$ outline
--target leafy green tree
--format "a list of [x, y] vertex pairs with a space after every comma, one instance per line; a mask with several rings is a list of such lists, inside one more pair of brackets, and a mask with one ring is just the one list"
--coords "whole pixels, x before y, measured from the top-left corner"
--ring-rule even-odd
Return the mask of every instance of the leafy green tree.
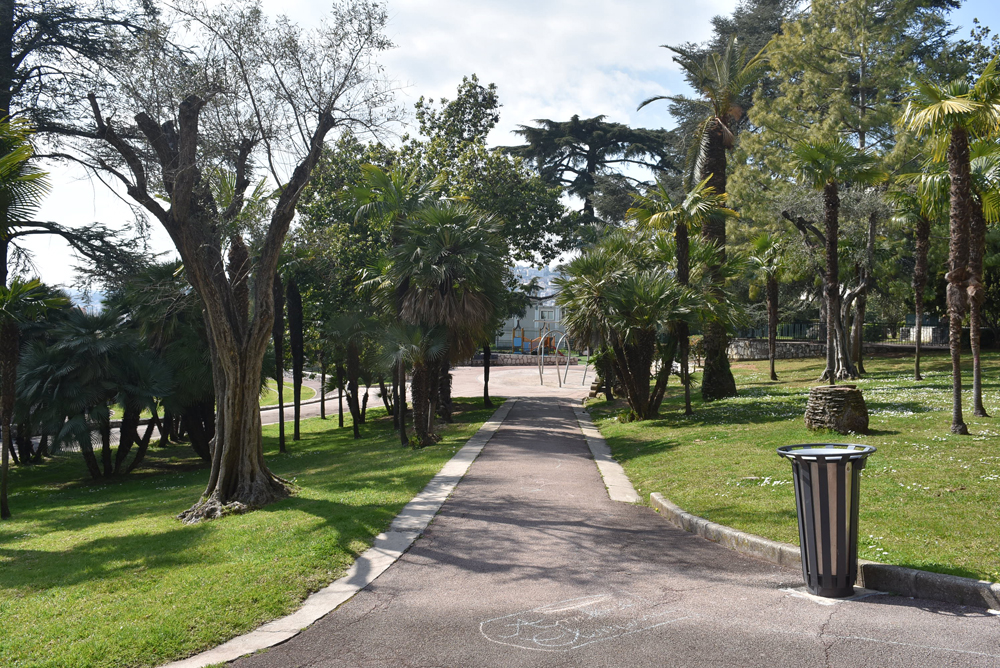
[[439, 180], [441, 195], [464, 201], [495, 218], [499, 233], [507, 243], [513, 260], [548, 262], [559, 253], [559, 241], [565, 231], [564, 208], [560, 202], [561, 189], [545, 180], [527, 166], [523, 159], [512, 155], [502, 148], [487, 147], [487, 136], [499, 121], [501, 105], [495, 84], [482, 85], [474, 74], [463, 78], [454, 100], [443, 98], [439, 100], [421, 98], [415, 106], [419, 133], [425, 140], [412, 139], [402, 149], [401, 161], [419, 172], [423, 181]]
[[[204, 304], [216, 377], [219, 427], [206, 491], [182, 517], [187, 523], [253, 509], [289, 495], [289, 486], [269, 471], [263, 456], [259, 409], [259, 374], [274, 322], [272, 278], [299, 199], [329, 135], [338, 128], [376, 130], [395, 116], [389, 88], [374, 60], [391, 42], [381, 33], [387, 19], [384, 7], [359, 0], [335, 5], [331, 18], [306, 31], [290, 21], [271, 21], [254, 1], [239, 0], [209, 9], [191, 1], [175, 3], [153, 22], [125, 70], [101, 71], [88, 98], [94, 127], [81, 149], [82, 159], [101, 154], [94, 166], [124, 184], [129, 197], [169, 232], [185, 265], [186, 275]], [[237, 222], [258, 165], [266, 168], [278, 192], [264, 224], [252, 235]], [[216, 164], [235, 174], [234, 197], [226, 207], [214, 199], [210, 181]], [[182, 31], [186, 49], [171, 48]]]
[[668, 131], [631, 128], [624, 124], [608, 122], [603, 115], [583, 120], [575, 114], [568, 121], [536, 120], [536, 127], [521, 125], [515, 132], [525, 138], [525, 145], [509, 148], [510, 153], [531, 162], [545, 181], [562, 187], [567, 194], [582, 200], [583, 206], [577, 217], [576, 225], [588, 225], [597, 220], [595, 202], [598, 192], [599, 179], [603, 176], [620, 174], [627, 166], [645, 168], [657, 173], [678, 173], [680, 169], [672, 148], [671, 136]]
[[[795, 181], [789, 167], [795, 147], [800, 143], [829, 142], [838, 137], [879, 157], [887, 171], [913, 171], [919, 150], [910, 137], [898, 131], [899, 103], [918, 71], [937, 76], [947, 59], [939, 56], [948, 49], [949, 30], [945, 16], [952, 2], [861, 0], [817, 0], [787, 21], [765, 50], [771, 73], [757, 90], [748, 115], [753, 132], [743, 134], [731, 183], [734, 206], [740, 209], [745, 221], [752, 221], [775, 234], [780, 212], [791, 208], [798, 218], [803, 213], [786, 204], [796, 199]], [[860, 367], [860, 336], [871, 280], [861, 283], [853, 302], [855, 312], [852, 356]], [[869, 217], [867, 238], [879, 238], [886, 218], [881, 214]], [[876, 271], [871, 254], [861, 258], [860, 268], [870, 279]], [[749, 243], [760, 229], [746, 229], [739, 234]]]
[[973, 85], [963, 78], [942, 86], [921, 80], [908, 100], [903, 120], [908, 128], [920, 134], [930, 134], [936, 141], [935, 158], [947, 157], [950, 185], [950, 241], [948, 283], [948, 302], [953, 381], [953, 406], [951, 432], [957, 434], [969, 434], [962, 415], [961, 344], [961, 326], [968, 299], [970, 234], [969, 221], [973, 214], [971, 160], [969, 146], [970, 136], [996, 136], [1000, 114], [1000, 77], [997, 73], [998, 59], [994, 58]]

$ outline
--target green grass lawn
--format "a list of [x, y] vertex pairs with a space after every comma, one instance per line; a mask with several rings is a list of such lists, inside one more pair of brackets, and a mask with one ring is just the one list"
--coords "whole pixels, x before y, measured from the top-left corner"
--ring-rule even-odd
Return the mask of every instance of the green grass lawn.
[[[272, 379], [267, 379], [267, 389], [261, 394], [260, 403], [261, 406], [268, 406], [277, 405], [278, 399], [276, 388], [276, 382]], [[294, 384], [290, 382], [284, 382], [284, 401], [286, 406], [292, 405]], [[305, 385], [302, 385], [301, 401], [305, 401], [310, 400], [316, 397], [316, 390]]]
[[336, 420], [303, 420], [303, 440], [289, 443], [289, 454], [277, 454], [276, 426], [264, 427], [266, 457], [271, 470], [300, 486], [294, 496], [249, 514], [184, 526], [174, 516], [194, 503], [206, 486], [208, 471], [186, 446], [152, 448], [142, 469], [125, 478], [96, 484], [89, 480], [79, 455], [67, 452], [40, 466], [12, 469], [10, 502], [15, 518], [0, 523], [0, 665], [5, 668], [99, 666], [153, 666], [205, 649], [296, 609], [305, 596], [338, 578], [493, 411], [457, 399], [454, 425], [444, 428], [442, 442], [418, 452], [401, 446], [382, 410], [370, 409], [363, 440], [352, 440], [349, 416], [344, 429], [336, 429]]
[[[944, 353], [927, 356], [922, 364], [925, 381], [912, 381], [913, 357], [866, 359], [867, 375], [856, 383], [864, 392], [870, 416], [871, 435], [842, 435], [807, 430], [803, 419], [809, 388], [815, 385], [824, 365], [821, 360], [778, 360], [779, 383], [768, 381], [767, 362], [735, 363], [733, 369], [741, 396], [704, 405], [696, 399], [693, 417], [684, 417], [681, 392], [674, 377], [659, 420], [623, 424], [615, 418], [623, 403], [592, 402], [592, 415], [642, 497], [658, 491], [687, 511], [719, 523], [776, 540], [799, 544], [790, 463], [776, 455], [776, 446], [812, 442], [852, 442], [877, 446], [878, 452], [870, 457], [861, 482], [859, 556], [876, 561], [995, 581], [1000, 580], [1000, 558], [996, 544], [1000, 533], [1000, 384], [997, 380], [1000, 354], [984, 355], [984, 404], [994, 418], [974, 418], [971, 414], [971, 393], [965, 392], [965, 418], [972, 436], [951, 436], [951, 361]], [[693, 396], [698, 397], [699, 379], [696, 375]], [[971, 386], [971, 371], [964, 377]]]
[[[272, 379], [267, 379], [267, 389], [262, 393], [260, 400], [260, 406], [272, 406], [278, 404], [278, 398], [276, 390], [276, 382]], [[285, 389], [284, 396], [285, 406], [292, 405], [294, 385], [290, 381], [284, 384]], [[313, 388], [303, 385], [301, 400], [304, 402], [312, 399], [316, 397], [317, 393]], [[122, 418], [123, 412], [119, 406], [113, 406], [112, 411], [111, 420], [118, 420]], [[151, 417], [150, 411], [142, 411], [141, 418], [145, 419]]]

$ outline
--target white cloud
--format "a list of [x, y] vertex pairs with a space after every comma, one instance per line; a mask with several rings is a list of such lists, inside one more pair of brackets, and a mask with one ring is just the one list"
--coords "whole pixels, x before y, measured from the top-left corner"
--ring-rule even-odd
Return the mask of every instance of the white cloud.
[[[420, 97], [453, 97], [463, 75], [476, 73], [481, 81], [497, 83], [503, 106], [501, 124], [490, 138], [497, 145], [519, 142], [509, 131], [540, 117], [563, 121], [575, 113], [588, 118], [602, 113], [612, 121], [647, 127], [670, 127], [666, 104], [656, 104], [636, 113], [636, 106], [648, 96], [681, 92], [684, 84], [668, 52], [658, 45], [702, 41], [710, 35], [710, 16], [731, 12], [737, 0], [637, 0], [622, 2], [591, 0], [496, 0], [473, 2], [454, 0], [390, 0], [388, 33], [398, 47], [381, 58], [388, 74], [406, 87], [399, 97], [408, 107]], [[97, 221], [112, 225], [131, 219], [131, 211], [100, 184], [81, 183], [78, 171], [60, 169], [53, 174], [55, 189], [39, 216], [72, 226]], [[71, 282], [73, 261], [61, 242], [36, 240], [32, 245], [43, 280], [59, 283]], [[284, 13], [304, 27], [314, 23], [331, 5], [319, 0], [263, 0], [266, 12]], [[166, 235], [154, 224], [154, 250], [173, 249]]]

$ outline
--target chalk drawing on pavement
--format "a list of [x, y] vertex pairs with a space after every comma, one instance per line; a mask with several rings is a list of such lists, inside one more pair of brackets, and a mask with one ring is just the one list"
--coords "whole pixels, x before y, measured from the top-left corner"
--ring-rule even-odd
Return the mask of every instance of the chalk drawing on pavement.
[[629, 594], [599, 594], [569, 599], [484, 621], [480, 625], [480, 632], [490, 641], [519, 648], [544, 651], [569, 651], [591, 644], [659, 627], [689, 617], [680, 610], [665, 603], [654, 602]]

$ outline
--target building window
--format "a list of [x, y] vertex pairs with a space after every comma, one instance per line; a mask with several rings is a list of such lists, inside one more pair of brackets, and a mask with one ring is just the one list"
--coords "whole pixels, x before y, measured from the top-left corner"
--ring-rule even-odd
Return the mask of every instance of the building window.
[[539, 313], [541, 314], [540, 319], [548, 321], [554, 320], [554, 311], [550, 310], [543, 310]]

